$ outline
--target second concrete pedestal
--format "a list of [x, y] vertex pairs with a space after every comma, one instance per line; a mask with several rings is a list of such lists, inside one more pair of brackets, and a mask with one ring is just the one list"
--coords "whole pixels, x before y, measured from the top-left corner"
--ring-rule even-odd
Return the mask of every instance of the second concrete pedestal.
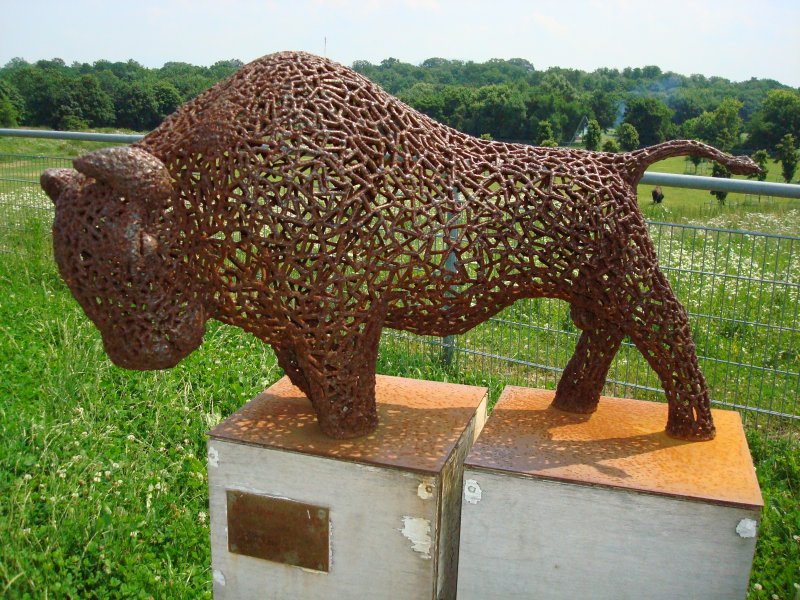
[[667, 414], [666, 404], [602, 397], [597, 412], [591, 415], [570, 414], [550, 407], [554, 392], [507, 386], [465, 462], [458, 592], [459, 600], [498, 598], [562, 599], [566, 598], [621, 599], [729, 599], [745, 597], [762, 500], [738, 412], [713, 410], [718, 435], [714, 441], [692, 443], [671, 439], [663, 431]]

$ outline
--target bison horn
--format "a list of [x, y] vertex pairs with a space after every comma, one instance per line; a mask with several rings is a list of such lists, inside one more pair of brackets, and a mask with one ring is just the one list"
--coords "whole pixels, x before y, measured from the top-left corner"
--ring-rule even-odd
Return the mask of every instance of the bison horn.
[[145, 203], [168, 198], [172, 188], [170, 175], [164, 164], [157, 157], [137, 147], [113, 147], [92, 152], [75, 159], [73, 162], [75, 169], [87, 176], [108, 184], [130, 199], [142, 199]]
[[74, 169], [52, 168], [44, 171], [40, 177], [40, 182], [41, 186], [54, 204], [57, 204], [63, 192], [71, 183], [74, 178], [77, 175]]

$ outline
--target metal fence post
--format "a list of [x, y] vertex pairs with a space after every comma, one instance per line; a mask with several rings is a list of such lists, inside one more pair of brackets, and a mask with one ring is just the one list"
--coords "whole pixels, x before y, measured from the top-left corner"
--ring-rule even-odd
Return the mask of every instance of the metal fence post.
[[[440, 361], [443, 366], [448, 367], [452, 364], [455, 348], [455, 335], [448, 335], [443, 338], [442, 343], [442, 349], [440, 357]], [[446, 259], [445, 266], [446, 273], [455, 273], [456, 269], [456, 255], [454, 245], [458, 237], [458, 228], [452, 227], [449, 233], [449, 239], [451, 247]], [[458, 205], [460, 201], [460, 193], [454, 185], [452, 191], [454, 204]], [[448, 211], [447, 216], [448, 223], [455, 217], [455, 213]], [[455, 295], [456, 288], [451, 285], [451, 292]]]

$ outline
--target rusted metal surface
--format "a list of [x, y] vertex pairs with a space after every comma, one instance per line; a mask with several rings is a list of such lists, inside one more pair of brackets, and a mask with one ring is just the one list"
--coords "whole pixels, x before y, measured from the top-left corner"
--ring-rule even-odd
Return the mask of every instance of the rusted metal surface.
[[378, 427], [368, 435], [352, 440], [338, 440], [325, 435], [317, 425], [315, 414], [305, 395], [285, 376], [210, 432], [209, 437], [238, 443], [249, 444], [361, 463], [438, 475], [475, 414], [482, 420], [486, 407], [487, 389], [485, 388], [378, 375], [376, 383], [377, 410], [380, 417]]
[[[335, 438], [359, 437], [376, 429], [378, 417], [374, 391], [378, 342], [383, 326], [440, 337], [464, 332], [521, 298], [547, 296], [569, 301], [574, 322], [584, 332], [557, 388], [555, 406], [584, 414], [595, 410], [608, 369], [622, 339], [628, 335], [659, 376], [669, 401], [668, 434], [681, 439], [712, 439], [714, 434], [707, 389], [698, 365], [687, 316], [661, 271], [636, 199], [635, 186], [650, 163], [673, 156], [691, 154], [719, 161], [736, 174], [758, 171], [751, 159], [733, 157], [696, 141], [674, 141], [624, 154], [545, 148], [476, 139], [430, 120], [344, 66], [310, 54], [283, 52], [259, 59], [188, 103], [132, 148], [99, 150], [75, 160], [76, 170], [45, 171], [41, 184], [55, 202], [54, 251], [63, 279], [102, 333], [107, 354], [120, 366], [139, 369], [172, 367], [201, 343], [205, 321], [210, 318], [243, 327], [274, 347], [280, 366], [311, 401], [322, 429]], [[455, 271], [445, 267], [454, 255]]]
[[237, 490], [227, 490], [227, 511], [228, 547], [230, 552], [328, 573], [330, 564], [330, 550], [329, 537], [330, 525], [328, 508], [311, 505], [286, 499], [253, 494]]
[[596, 413], [590, 417], [562, 411], [552, 407], [553, 391], [507, 386], [465, 462], [466, 467], [576, 483], [607, 486], [746, 508], [761, 508], [763, 501], [739, 415], [736, 411], [712, 410], [718, 431], [715, 439], [705, 444], [692, 444], [669, 437], [661, 429], [667, 406], [660, 403], [603, 397]]

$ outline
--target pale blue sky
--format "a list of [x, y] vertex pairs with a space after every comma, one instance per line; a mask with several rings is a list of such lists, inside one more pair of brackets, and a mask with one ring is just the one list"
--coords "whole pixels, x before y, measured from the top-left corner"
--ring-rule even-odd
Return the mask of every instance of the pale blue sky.
[[429, 57], [481, 61], [491, 58], [526, 58], [539, 70], [554, 66], [592, 70], [597, 68], [654, 65], [683, 74], [715, 75], [738, 81], [752, 77], [771, 78], [796, 87], [800, 85], [800, 0], [671, 0], [661, 1], [629, 0], [490, 1], [412, 0], [124, 0], [0, 0], [0, 66], [16, 55], [30, 61], [58, 56], [66, 61], [125, 60], [132, 58], [151, 68], [172, 60], [207, 65], [222, 59], [237, 58], [247, 62], [270, 52], [292, 49], [322, 54], [347, 65], [360, 58], [376, 63], [390, 56], [416, 64]]

